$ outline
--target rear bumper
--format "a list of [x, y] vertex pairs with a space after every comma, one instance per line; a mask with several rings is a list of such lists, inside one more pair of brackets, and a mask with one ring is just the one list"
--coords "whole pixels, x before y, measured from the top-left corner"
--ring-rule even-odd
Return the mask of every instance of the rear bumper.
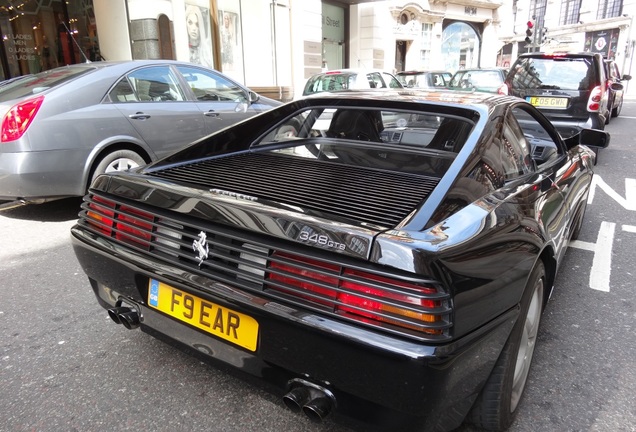
[[10, 200], [23, 199], [27, 201], [37, 201], [41, 199], [83, 195], [85, 191], [84, 178], [84, 167], [87, 155], [77, 148], [76, 150], [65, 150], [34, 152], [0, 152], [0, 200]]
[[[179, 347], [211, 363], [221, 363], [272, 384], [282, 394], [289, 390], [289, 380], [301, 378], [326, 388], [335, 396], [337, 410], [344, 414], [375, 425], [384, 425], [396, 430], [417, 425], [425, 430], [451, 430], [460, 424], [491, 371], [516, 319], [517, 309], [512, 310], [470, 335], [452, 343], [434, 345], [383, 334], [246, 293], [156, 261], [147, 260], [143, 255], [107, 243], [75, 226], [72, 231], [72, 242], [77, 258], [88, 276], [99, 303], [105, 308], [113, 307], [120, 297], [135, 303], [142, 315], [141, 330]], [[182, 323], [149, 307], [147, 303], [149, 278], [155, 278], [221, 306], [250, 316], [259, 323], [258, 347], [254, 353]]]

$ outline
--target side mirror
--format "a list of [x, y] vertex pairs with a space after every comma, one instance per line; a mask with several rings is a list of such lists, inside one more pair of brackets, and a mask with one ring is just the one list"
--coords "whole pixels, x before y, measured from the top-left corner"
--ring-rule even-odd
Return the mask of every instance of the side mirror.
[[609, 144], [610, 140], [610, 134], [602, 130], [592, 129], [582, 129], [579, 135], [579, 143], [588, 146], [602, 148], [607, 148]]
[[248, 94], [248, 99], [250, 104], [254, 103], [258, 101], [260, 97], [256, 92], [250, 90]]
[[624, 74], [621, 79], [626, 81], [631, 80], [632, 76], [627, 74]]
[[580, 132], [565, 139], [564, 140], [567, 148], [571, 149], [580, 144], [591, 147], [602, 148], [607, 148], [610, 141], [610, 134], [602, 130], [592, 129], [582, 129]]

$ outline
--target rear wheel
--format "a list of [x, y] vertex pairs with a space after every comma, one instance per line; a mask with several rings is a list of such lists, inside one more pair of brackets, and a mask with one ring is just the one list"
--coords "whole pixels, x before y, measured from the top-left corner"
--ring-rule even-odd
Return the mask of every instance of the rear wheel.
[[617, 117], [619, 116], [622, 109], [623, 102], [623, 98], [621, 98], [617, 105], [617, 106], [612, 108], [611, 116], [613, 117]]
[[580, 234], [582, 227], [587, 204], [585, 201], [579, 211], [577, 219], [575, 220], [575, 224], [571, 234], [570, 240], [577, 240]]
[[93, 172], [91, 182], [95, 180], [100, 175], [106, 173], [120, 171], [124, 171], [128, 169], [137, 167], [146, 164], [146, 161], [137, 153], [131, 150], [117, 150], [103, 156]]
[[506, 429], [512, 424], [527, 381], [536, 342], [542, 310], [546, 278], [544, 266], [540, 261], [532, 271], [520, 305], [520, 314], [492, 372], [475, 403], [469, 416], [469, 421], [479, 427], [494, 431], [502, 431]]

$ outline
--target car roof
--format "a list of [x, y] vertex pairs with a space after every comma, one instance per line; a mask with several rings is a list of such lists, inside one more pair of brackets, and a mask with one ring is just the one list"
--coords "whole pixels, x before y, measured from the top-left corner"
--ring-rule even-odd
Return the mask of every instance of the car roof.
[[437, 90], [410, 88], [403, 89], [351, 89], [331, 93], [324, 92], [306, 96], [302, 99], [314, 100], [323, 99], [325, 104], [337, 100], [359, 100], [367, 106], [382, 107], [381, 103], [375, 103], [371, 102], [389, 101], [455, 105], [462, 105], [466, 108], [470, 108], [480, 111], [486, 112], [491, 108], [501, 104], [513, 102], [524, 102], [521, 99], [511, 96], [480, 92], [469, 92], [444, 89]]
[[377, 69], [352, 68], [345, 68], [343, 69], [337, 69], [329, 70], [315, 74], [314, 76], [318, 75], [322, 75], [343, 73], [354, 73], [358, 74], [363, 73], [378, 72], [383, 73], [387, 73], [391, 74], [391, 72], [385, 70]]
[[586, 52], [535, 52], [533, 53], [523, 53], [519, 54], [519, 57], [595, 57], [597, 56], [602, 57], [600, 53]]
[[402, 71], [397, 73], [396, 75], [413, 75], [422, 74], [435, 73], [439, 74], [442, 73], [452, 74], [451, 72], [444, 70], [412, 70], [408, 71]]

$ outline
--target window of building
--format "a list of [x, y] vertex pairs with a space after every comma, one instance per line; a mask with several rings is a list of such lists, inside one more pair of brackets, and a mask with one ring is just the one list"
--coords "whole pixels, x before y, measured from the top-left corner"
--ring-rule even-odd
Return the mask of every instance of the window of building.
[[420, 67], [423, 69], [429, 69], [431, 60], [431, 46], [433, 27], [433, 23], [422, 23], [421, 39], [420, 44], [421, 44], [420, 55]]
[[561, 25], [565, 25], [578, 23], [580, 14], [581, 0], [563, 0], [561, 5], [560, 22]]
[[[534, 28], [538, 30], [539, 29], [544, 28], [547, 0], [532, 0], [530, 6], [530, 15], [528, 19], [534, 21]], [[535, 37], [537, 35], [535, 29]]]
[[23, 3], [18, 7], [0, 7], [0, 29], [4, 47], [0, 51], [0, 63], [2, 67], [2, 79], [31, 74], [61, 66], [91, 61], [100, 60], [96, 24], [92, 0], [34, 0]]
[[599, 0], [599, 6], [597, 12], [597, 19], [602, 19], [621, 16], [622, 12], [623, 4], [623, 0]]
[[[220, 39], [221, 69], [223, 73], [242, 83], [252, 86], [288, 86], [291, 82], [291, 56], [289, 5], [288, 0], [217, 0]], [[247, 65], [259, 65], [255, 67]]]

